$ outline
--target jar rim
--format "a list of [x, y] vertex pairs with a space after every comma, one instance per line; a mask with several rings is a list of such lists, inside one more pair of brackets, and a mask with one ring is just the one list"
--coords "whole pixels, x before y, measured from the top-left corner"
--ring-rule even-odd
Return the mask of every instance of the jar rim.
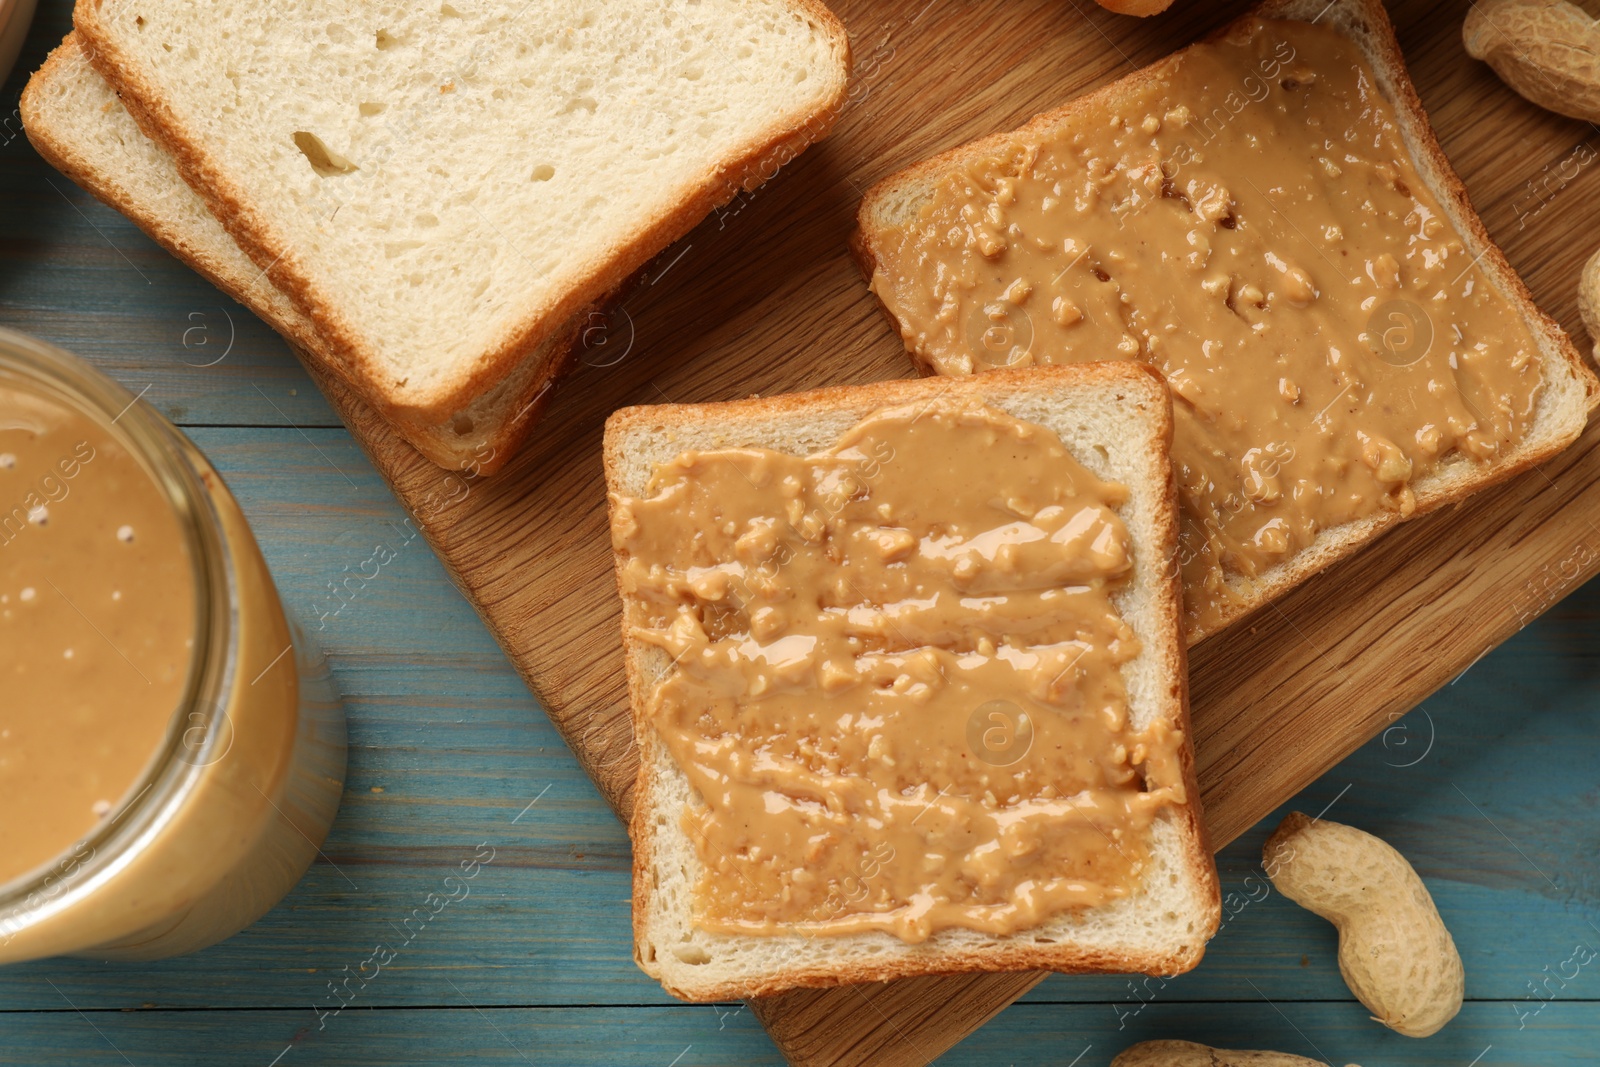
[[232, 638], [237, 628], [235, 597], [228, 547], [205, 478], [186, 457], [184, 447], [192, 447], [162, 415], [137, 395], [70, 352], [0, 326], [0, 382], [10, 379], [42, 392], [96, 423], [132, 453], [171, 506], [187, 544], [195, 597], [195, 637], [183, 694], [175, 705], [165, 733], [140, 774], [112, 811], [81, 839], [69, 843], [48, 862], [0, 885], [0, 946], [45, 915], [70, 905], [115, 873], [175, 815], [203, 768], [225, 755], [232, 734], [227, 730], [225, 694], [236, 668]]

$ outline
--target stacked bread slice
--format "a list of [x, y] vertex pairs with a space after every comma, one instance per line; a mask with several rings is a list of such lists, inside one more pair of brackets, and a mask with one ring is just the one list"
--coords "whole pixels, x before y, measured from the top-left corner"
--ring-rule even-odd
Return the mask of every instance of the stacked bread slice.
[[457, 7], [444, 3], [381, 11], [357, 2], [282, 10], [268, 4], [86, 0], [75, 9], [76, 30], [36, 75], [23, 100], [24, 128], [44, 156], [268, 321], [322, 371], [340, 378], [435, 463], [489, 473], [504, 463], [529, 430], [586, 324], [644, 264], [718, 205], [759, 182], [828, 130], [843, 100], [849, 59], [843, 27], [814, 0], [561, 4], [519, 1]]

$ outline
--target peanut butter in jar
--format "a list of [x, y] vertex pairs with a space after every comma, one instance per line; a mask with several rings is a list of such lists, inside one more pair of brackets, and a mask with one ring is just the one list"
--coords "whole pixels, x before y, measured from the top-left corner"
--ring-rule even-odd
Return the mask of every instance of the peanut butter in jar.
[[0, 963], [65, 954], [144, 960], [198, 950], [252, 923], [288, 891], [314, 858], [336, 810], [345, 772], [344, 719], [326, 675], [293, 632], [245, 519], [219, 476], [183, 434], [124, 390], [66, 353], [0, 330], [0, 812]]

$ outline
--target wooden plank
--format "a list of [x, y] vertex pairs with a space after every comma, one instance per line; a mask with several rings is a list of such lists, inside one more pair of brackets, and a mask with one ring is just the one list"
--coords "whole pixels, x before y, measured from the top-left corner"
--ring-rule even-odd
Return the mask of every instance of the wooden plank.
[[[549, 1067], [603, 1063], [610, 1067], [757, 1067], [782, 1063], [748, 1011], [710, 1006], [640, 1008], [621, 1016], [606, 1008], [470, 1008], [471, 998], [451, 994], [451, 1003], [437, 1007], [342, 1013], [321, 1027], [303, 1011], [139, 1012], [53, 1012], [0, 1014], [0, 1064], [70, 1063], [84, 1067], [160, 1064], [170, 1067], [212, 1067], [220, 1062], [291, 1067], [309, 1062], [352, 1067], [392, 1067], [397, 1064], [496, 1064]], [[1403, 1038], [1370, 1022], [1357, 1004], [1264, 1002], [1259, 997], [1252, 1003], [1217, 1005], [1158, 1003], [1123, 1028], [1100, 1006], [1020, 1005], [940, 1061], [944, 1067], [992, 1067], [997, 1064], [1105, 1065], [1115, 1053], [1141, 1040], [1182, 1037], [1237, 1047], [1270, 1048], [1329, 1059], [1332, 1064], [1358, 1063], [1413, 1067], [1538, 1064], [1542, 1067], [1586, 1067], [1592, 1063], [1592, 1002], [1552, 1002], [1521, 1031], [1508, 1005], [1470, 1003], [1449, 1029], [1425, 1041]]]

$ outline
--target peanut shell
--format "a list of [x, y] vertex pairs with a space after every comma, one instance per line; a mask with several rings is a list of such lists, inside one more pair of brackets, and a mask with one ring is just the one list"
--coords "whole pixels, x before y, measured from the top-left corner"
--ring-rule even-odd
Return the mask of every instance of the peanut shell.
[[1472, 7], [1463, 24], [1463, 37], [1468, 54], [1487, 63], [1508, 86], [1531, 102], [1559, 114], [1600, 122], [1600, 24], [1576, 5], [1565, 0], [1483, 0]]
[[1464, 994], [1464, 973], [1461, 958], [1424, 883], [1404, 857], [1381, 839], [1351, 827], [1290, 812], [1263, 847], [1263, 864], [1275, 887], [1289, 899], [1333, 923], [1339, 931], [1338, 963], [1346, 984], [1377, 1021], [1406, 1036], [1423, 1037], [1435, 1033], [1460, 1011]]

